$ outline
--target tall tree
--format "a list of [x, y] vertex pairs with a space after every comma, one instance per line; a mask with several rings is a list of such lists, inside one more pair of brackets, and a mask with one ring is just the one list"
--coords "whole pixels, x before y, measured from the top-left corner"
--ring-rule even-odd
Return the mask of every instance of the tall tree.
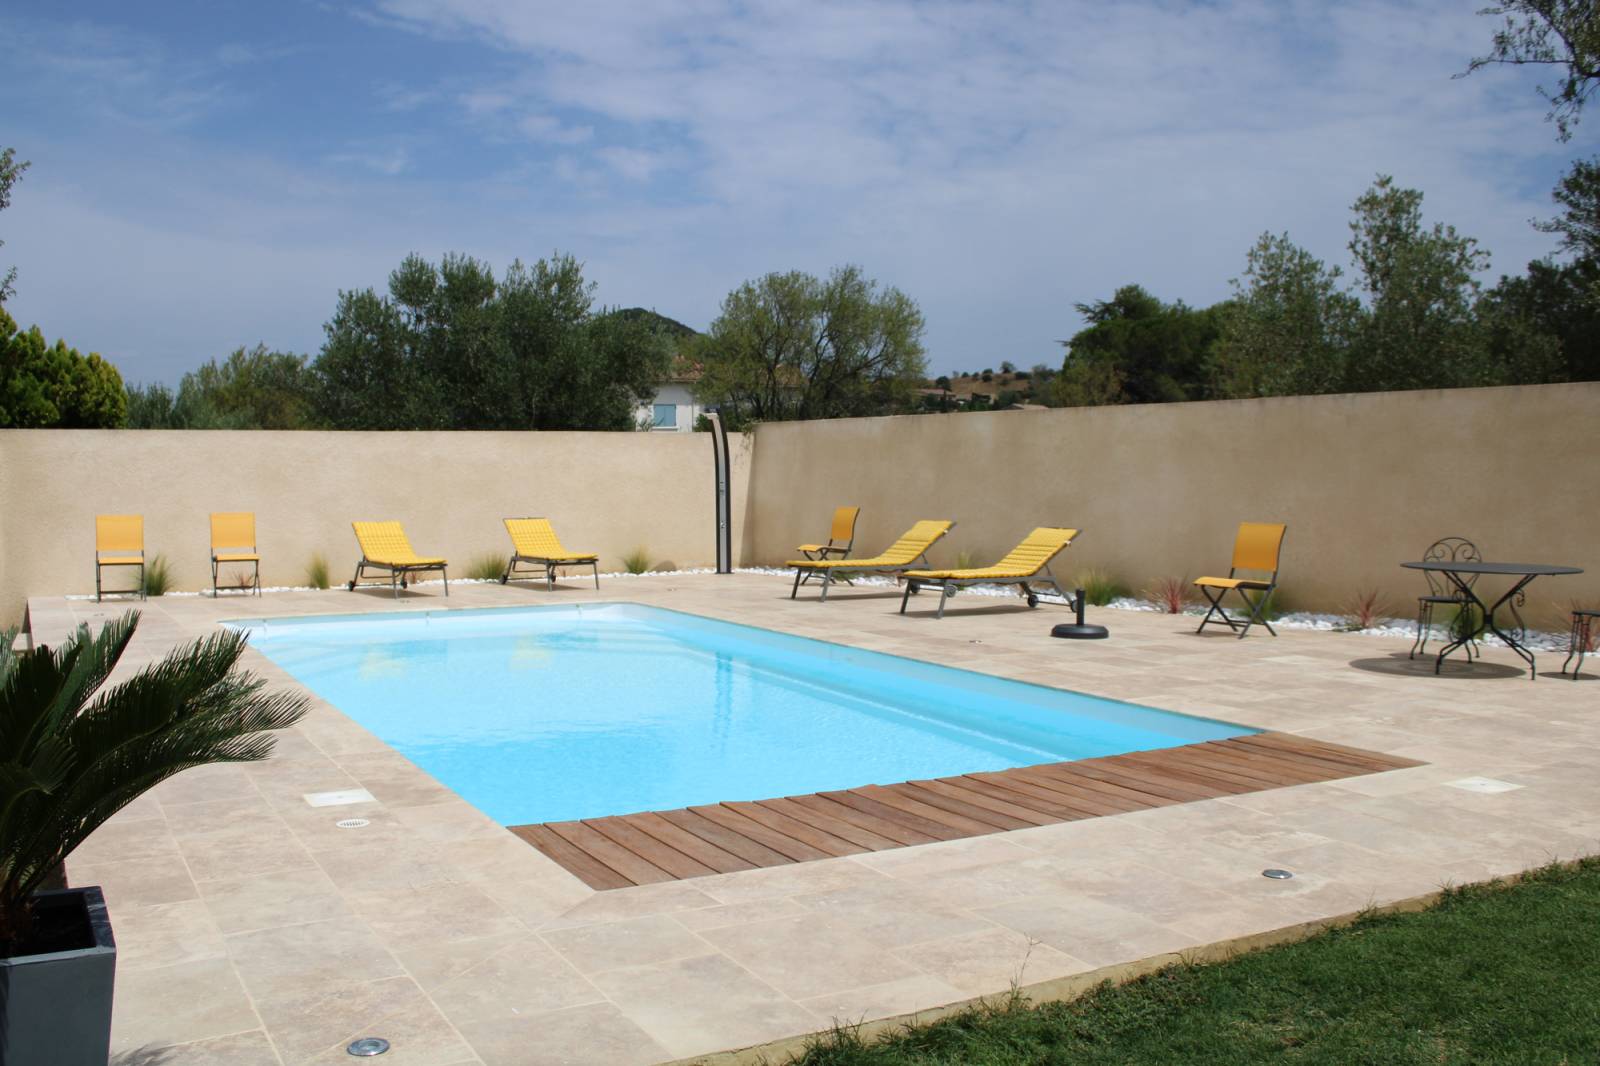
[[449, 255], [438, 266], [412, 255], [391, 275], [387, 298], [372, 291], [342, 292], [321, 353], [314, 364], [321, 420], [336, 428], [387, 429], [630, 429], [636, 407], [654, 393], [670, 361], [671, 340], [644, 319], [593, 311], [593, 285], [584, 280], [580, 262], [560, 254], [527, 267], [518, 260], [498, 282], [487, 265], [468, 257]]
[[720, 406], [730, 427], [752, 422], [868, 415], [910, 410], [915, 390], [925, 376], [924, 319], [913, 299], [894, 287], [882, 288], [852, 265], [835, 269], [825, 280], [802, 272], [773, 273], [739, 287], [724, 299], [718, 319], [687, 349], [702, 371], [695, 391], [703, 401]]
[[1568, 141], [1586, 103], [1600, 82], [1600, 4], [1595, 0], [1512, 0], [1483, 9], [1480, 14], [1504, 17], [1493, 37], [1489, 54], [1471, 59], [1466, 74], [1494, 64], [1549, 66], [1558, 69], [1554, 90], [1542, 87], [1538, 91], [1551, 103], [1547, 119], [1555, 123], [1560, 140]]
[[59, 340], [50, 346], [36, 325], [23, 333], [8, 313], [0, 307], [0, 428], [116, 428], [124, 423], [127, 403], [122, 379], [115, 367], [95, 352], [85, 356]]
[[1074, 305], [1090, 324], [1062, 344], [1067, 350], [1061, 373], [1052, 382], [1053, 401], [1062, 406], [1168, 402], [1208, 398], [1210, 391], [1214, 350], [1219, 337], [1226, 304], [1196, 310], [1179, 301], [1167, 305], [1137, 284], [1119, 287], [1110, 300]]
[[[16, 163], [14, 149], [7, 147], [0, 150], [0, 210], [9, 207], [12, 188], [30, 164], [25, 161]], [[0, 275], [0, 303], [4, 303], [14, 292], [14, 282], [18, 271], [12, 266]]]
[[1370, 309], [1351, 357], [1348, 387], [1356, 391], [1452, 387], [1486, 383], [1484, 337], [1472, 310], [1480, 287], [1473, 274], [1488, 267], [1489, 257], [1473, 238], [1460, 236], [1453, 227], [1439, 223], [1425, 229], [1421, 216], [1422, 192], [1396, 186], [1391, 176], [1380, 175], [1374, 185], [1354, 203], [1350, 247]]
[[1217, 350], [1218, 393], [1228, 397], [1270, 396], [1327, 393], [1344, 388], [1350, 347], [1362, 314], [1359, 301], [1341, 289], [1339, 267], [1330, 267], [1283, 235], [1263, 234], [1248, 253], [1244, 278], [1233, 280], [1234, 305], [1224, 319]]

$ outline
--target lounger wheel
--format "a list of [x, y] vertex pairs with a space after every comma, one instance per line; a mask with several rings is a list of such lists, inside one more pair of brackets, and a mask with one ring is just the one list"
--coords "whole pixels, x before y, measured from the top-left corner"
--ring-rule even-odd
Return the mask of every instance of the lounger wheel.
[[503, 575], [500, 579], [500, 584], [504, 585], [508, 583], [508, 576]]
[[408, 586], [407, 579], [403, 576], [400, 581], [400, 587], [405, 590]]
[[354, 591], [356, 587], [356, 583], [353, 579], [347, 583], [347, 586], [346, 586], [349, 591]]
[[1039, 597], [1035, 594], [1029, 593], [1026, 598], [1026, 601], [1029, 608], [1037, 608], [1039, 601]]

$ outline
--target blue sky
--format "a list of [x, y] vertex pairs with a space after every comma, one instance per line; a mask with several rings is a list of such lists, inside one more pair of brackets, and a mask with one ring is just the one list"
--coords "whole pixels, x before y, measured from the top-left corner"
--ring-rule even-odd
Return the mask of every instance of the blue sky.
[[768, 271], [856, 265], [919, 301], [933, 371], [1060, 361], [1059, 341], [1080, 325], [1072, 304], [1102, 298], [1129, 281], [1200, 306], [1226, 296], [1257, 234], [1284, 231], [1323, 258], [1345, 266], [1349, 205], [1381, 171], [1424, 191], [1427, 219], [1450, 222], [1493, 252], [1490, 280], [1554, 248], [1527, 220], [1550, 215], [1549, 189], [1570, 158], [1594, 153], [1599, 117], [1559, 145], [1528, 72], [1497, 68], [1452, 81], [1493, 30], [1478, 1], [1421, 3], [1128, 0], [1121, 3], [866, 0], [796, 4], [674, 0], [652, 3], [417, 0], [58, 4], [13, 0], [0, 15], [3, 143], [33, 164], [0, 220], [0, 266], [18, 266], [18, 292], [6, 307], [21, 322], [113, 359], [131, 381], [173, 381], [202, 361], [254, 343], [314, 354], [340, 289], [378, 288], [406, 253], [468, 252], [496, 266], [567, 251], [581, 259], [603, 305], [645, 306], [704, 329], [731, 288]]

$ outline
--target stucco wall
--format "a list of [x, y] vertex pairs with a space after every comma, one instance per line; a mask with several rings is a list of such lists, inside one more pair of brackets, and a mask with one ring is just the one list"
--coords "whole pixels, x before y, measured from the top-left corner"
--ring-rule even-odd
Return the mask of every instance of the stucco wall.
[[[603, 569], [621, 569], [620, 556], [643, 545], [655, 560], [686, 566], [714, 565], [713, 451], [707, 434], [593, 433], [397, 433], [0, 430], [0, 625], [16, 624], [27, 596], [93, 592], [94, 516], [98, 513], [143, 513], [147, 553], [163, 553], [172, 564], [176, 589], [209, 588], [209, 512], [255, 511], [264, 585], [299, 585], [313, 552], [328, 558], [335, 581], [348, 580], [359, 554], [349, 525], [352, 519], [400, 519], [419, 553], [446, 555], [457, 577], [476, 556], [509, 552], [503, 516], [549, 516], [569, 548], [599, 552]], [[735, 546], [740, 546], [750, 451], [748, 437], [732, 435]], [[131, 580], [133, 574], [108, 572], [108, 583]]]
[[1357, 588], [1381, 589], [1397, 614], [1413, 612], [1421, 576], [1398, 568], [1442, 535], [1468, 535], [1493, 559], [1568, 564], [1587, 568], [1583, 577], [1541, 578], [1531, 587], [1528, 606], [1550, 625], [1574, 598], [1600, 605], [1600, 468], [1592, 449], [1600, 418], [1600, 383], [1564, 385], [768, 424], [757, 429], [744, 559], [769, 564], [792, 557], [794, 544], [825, 536], [833, 506], [859, 503], [858, 548], [873, 554], [919, 517], [955, 519], [958, 526], [932, 554], [937, 563], [950, 566], [964, 549], [982, 563], [995, 559], [1037, 524], [1071, 525], [1084, 531], [1057, 569], [1065, 575], [1090, 567], [1110, 569], [1138, 591], [1162, 576], [1225, 574], [1238, 521], [1285, 521], [1289, 527], [1282, 570], [1285, 599], [1290, 606], [1338, 610]]

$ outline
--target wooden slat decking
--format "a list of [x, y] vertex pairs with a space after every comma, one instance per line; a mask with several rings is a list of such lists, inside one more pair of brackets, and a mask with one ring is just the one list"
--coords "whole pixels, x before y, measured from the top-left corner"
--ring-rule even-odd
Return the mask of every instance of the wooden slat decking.
[[598, 891], [948, 840], [1420, 765], [1415, 761], [1283, 733], [1267, 732], [1165, 749], [1076, 761], [750, 802], [737, 802], [575, 821], [514, 826], [509, 829]]

